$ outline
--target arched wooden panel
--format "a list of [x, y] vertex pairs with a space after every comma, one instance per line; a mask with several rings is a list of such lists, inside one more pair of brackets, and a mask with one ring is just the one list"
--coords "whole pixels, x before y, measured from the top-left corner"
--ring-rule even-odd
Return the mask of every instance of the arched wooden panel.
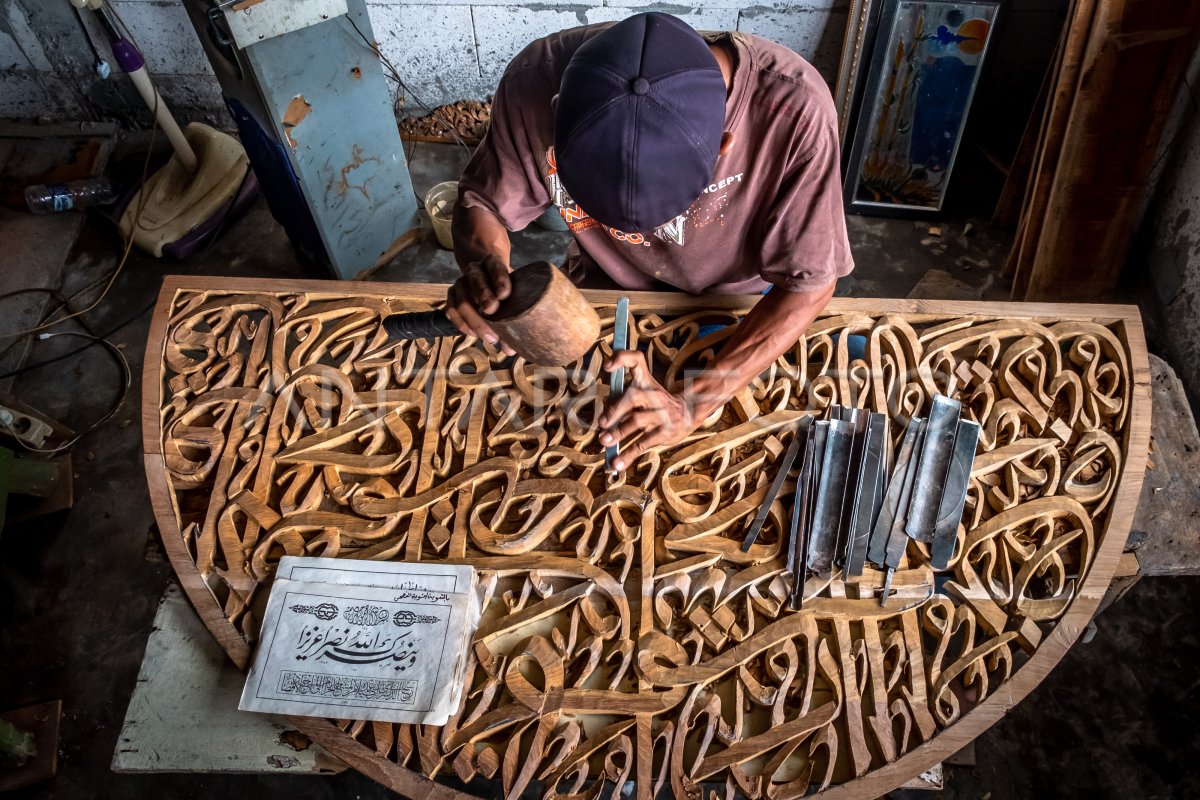
[[[155, 312], [144, 372], [144, 444], [151, 495], [169, 557], [196, 610], [237, 665], [247, 664], [274, 566], [283, 554], [470, 562], [480, 568], [487, 594], [463, 706], [444, 729], [306, 718], [293, 723], [351, 765], [408, 797], [463, 797], [435, 781], [441, 775], [496, 778], [510, 797], [541, 781], [547, 797], [616, 797], [626, 781], [637, 781], [639, 795], [799, 797], [813, 785], [830, 797], [877, 797], [958, 750], [1037, 685], [1084, 628], [1107, 586], [1129, 530], [1143, 475], [1150, 424], [1148, 370], [1139, 316], [1133, 307], [836, 299], [796, 346], [685, 443], [647, 456], [616, 484], [606, 479], [594, 421], [607, 393], [600, 366], [610, 331], [589, 357], [567, 369], [536, 368], [504, 358], [465, 338], [387, 344], [378, 322], [391, 311], [424, 309], [444, 298], [444, 286], [169, 277]], [[791, 490], [787, 487], [747, 555], [737, 547], [796, 421], [836, 403], [862, 406], [900, 420], [923, 413], [936, 392], [956, 396], [983, 429], [956, 551], [948, 569], [934, 574], [922, 545], [911, 542], [895, 582], [900, 596], [883, 609], [875, 598], [883, 574], [869, 568], [860, 579], [810, 579], [802, 612], [788, 611], [779, 533]], [[733, 322], [756, 298], [634, 294], [634, 339], [669, 386], [708, 361], [728, 333], [700, 325]], [[615, 292], [588, 293], [610, 327]], [[866, 337], [866, 359], [850, 358], [851, 335]]]

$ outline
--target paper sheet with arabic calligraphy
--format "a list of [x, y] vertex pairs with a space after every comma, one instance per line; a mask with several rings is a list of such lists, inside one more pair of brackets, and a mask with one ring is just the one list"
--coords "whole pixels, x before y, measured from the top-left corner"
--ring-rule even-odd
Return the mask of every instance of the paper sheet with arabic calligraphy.
[[[472, 629], [475, 585], [473, 568], [410, 564], [404, 573], [351, 575], [322, 569], [324, 559], [299, 559], [279, 574], [321, 578], [320, 582], [279, 577], [273, 585], [255, 658], [239, 706], [242, 710], [434, 725], [444, 725], [460, 698], [465, 649]], [[355, 580], [388, 586], [367, 586], [348, 582]]]

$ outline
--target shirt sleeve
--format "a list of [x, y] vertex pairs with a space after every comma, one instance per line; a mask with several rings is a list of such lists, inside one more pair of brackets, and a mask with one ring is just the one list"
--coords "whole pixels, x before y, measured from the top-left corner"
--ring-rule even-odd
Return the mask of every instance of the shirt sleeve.
[[538, 152], [539, 131], [552, 120], [551, 98], [538, 96], [544, 92], [532, 91], [527, 76], [519, 69], [509, 69], [502, 78], [493, 97], [489, 128], [460, 178], [459, 193], [463, 206], [482, 208], [496, 215], [510, 231], [522, 230], [551, 206], [550, 194], [543, 180], [541, 166], [547, 154]]
[[807, 145], [788, 167], [768, 218], [762, 244], [760, 275], [765, 281], [790, 291], [805, 292], [818, 290], [853, 271], [854, 263], [848, 240], [843, 206], [836, 118], [830, 101], [827, 111], [813, 128]]

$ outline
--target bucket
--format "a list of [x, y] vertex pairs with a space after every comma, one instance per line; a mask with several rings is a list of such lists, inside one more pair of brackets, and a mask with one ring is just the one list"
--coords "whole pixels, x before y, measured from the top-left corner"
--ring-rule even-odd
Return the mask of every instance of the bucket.
[[434, 186], [426, 195], [424, 199], [424, 206], [429, 215], [439, 244], [446, 249], [453, 250], [453, 242], [451, 230], [453, 211], [458, 195], [458, 181], [445, 181]]

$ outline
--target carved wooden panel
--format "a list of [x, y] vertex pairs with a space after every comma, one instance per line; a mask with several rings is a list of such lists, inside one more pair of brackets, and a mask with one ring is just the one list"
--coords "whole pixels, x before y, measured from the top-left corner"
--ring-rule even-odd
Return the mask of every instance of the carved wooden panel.
[[[444, 729], [346, 721], [295, 720], [307, 733], [363, 772], [409, 796], [459, 797], [437, 777], [494, 778], [510, 798], [539, 785], [545, 798], [615, 797], [629, 780], [641, 796], [786, 798], [816, 787], [830, 796], [878, 796], [959, 749], [1038, 683], [1087, 623], [1122, 550], [1141, 482], [1149, 429], [1147, 366], [1137, 311], [1128, 307], [836, 300], [798, 344], [681, 446], [650, 454], [615, 483], [605, 477], [595, 420], [608, 392], [599, 369], [606, 343], [569, 369], [537, 368], [499, 356], [472, 340], [387, 343], [378, 323], [390, 311], [425, 309], [445, 296], [433, 286], [174, 278], [163, 289], [148, 347], [144, 384], [145, 459], [157, 517], [173, 565], [197, 609], [235, 662], [246, 665], [275, 563], [284, 555], [470, 562], [480, 570], [487, 595], [463, 706]], [[792, 488], [785, 489], [748, 554], [738, 548], [798, 419], [838, 403], [870, 408], [903, 423], [939, 392], [957, 397], [983, 431], [950, 569], [934, 575], [924, 545], [910, 543], [887, 608], [875, 598], [883, 573], [869, 568], [860, 579], [810, 578], [802, 612], [789, 612], [780, 544]], [[754, 298], [633, 295], [633, 338], [669, 387], [706, 363], [729, 333], [700, 326], [735, 321]], [[615, 293], [589, 294], [610, 327]], [[851, 359], [850, 336], [865, 336], [866, 359]]]

